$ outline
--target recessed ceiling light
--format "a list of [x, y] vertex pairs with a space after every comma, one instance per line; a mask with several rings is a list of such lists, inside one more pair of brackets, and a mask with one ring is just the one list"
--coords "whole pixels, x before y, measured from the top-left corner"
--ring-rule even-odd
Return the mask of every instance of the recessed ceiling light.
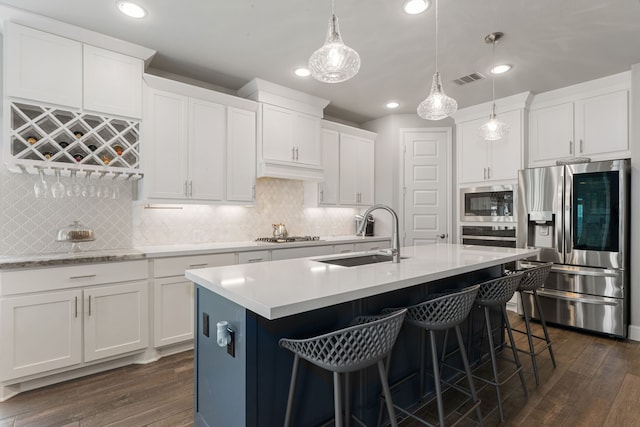
[[512, 66], [507, 64], [499, 64], [501, 65], [497, 65], [493, 68], [492, 68], [490, 72], [493, 74], [500, 74], [504, 73], [508, 71], [512, 68]]
[[413, 15], [422, 13], [428, 8], [430, 3], [429, 0], [406, 0], [403, 5], [403, 9], [405, 13]]
[[117, 4], [120, 11], [124, 14], [130, 17], [135, 18], [141, 18], [145, 17], [147, 13], [145, 9], [137, 4], [131, 2], [125, 1], [119, 1]]
[[299, 77], [307, 77], [311, 75], [310, 71], [308, 68], [304, 67], [299, 67], [294, 70], [294, 74]]
[[399, 107], [399, 103], [395, 101], [389, 101], [391, 102], [387, 102], [385, 106], [389, 109], [394, 109], [398, 107]]

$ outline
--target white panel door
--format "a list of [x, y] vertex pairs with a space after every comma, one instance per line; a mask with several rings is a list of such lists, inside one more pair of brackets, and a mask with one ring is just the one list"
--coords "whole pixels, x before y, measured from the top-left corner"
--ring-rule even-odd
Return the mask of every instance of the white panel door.
[[451, 134], [450, 130], [406, 129], [401, 131], [401, 136], [404, 149], [404, 197], [403, 208], [404, 246], [431, 244], [437, 241], [449, 241], [448, 237], [451, 228], [450, 195]]
[[107, 50], [84, 44], [83, 56], [84, 70], [84, 83], [83, 100], [85, 109], [105, 113], [137, 118], [142, 118], [142, 82], [143, 64], [142, 60]]
[[80, 363], [82, 353], [81, 340], [82, 334], [81, 291], [73, 290], [30, 295], [30, 296], [3, 299], [0, 303], [0, 351], [1, 381], [3, 381], [74, 365]]
[[160, 347], [166, 345], [192, 340], [194, 336], [194, 290], [195, 286], [192, 282], [185, 280], [184, 276], [178, 276], [169, 278], [155, 279], [154, 298], [154, 347]]
[[227, 106], [227, 194], [226, 199], [230, 201], [251, 202], [255, 200], [256, 166], [256, 121], [255, 112]]
[[189, 167], [188, 194], [191, 199], [211, 201], [221, 201], [224, 196], [224, 178], [226, 174], [226, 106], [206, 101], [189, 98], [189, 126], [188, 149]]
[[188, 98], [184, 96], [149, 88], [146, 101], [147, 108], [143, 122], [143, 129], [144, 139], [142, 147], [142, 159], [144, 163], [144, 184], [149, 198], [170, 199], [185, 199], [187, 195], [188, 165]]
[[87, 362], [142, 349], [148, 346], [149, 327], [148, 306], [148, 281], [141, 281], [127, 284], [98, 287], [84, 290], [84, 312], [85, 316], [84, 335], [84, 358]]
[[11, 23], [6, 23], [6, 95], [76, 108], [82, 108], [82, 43]]

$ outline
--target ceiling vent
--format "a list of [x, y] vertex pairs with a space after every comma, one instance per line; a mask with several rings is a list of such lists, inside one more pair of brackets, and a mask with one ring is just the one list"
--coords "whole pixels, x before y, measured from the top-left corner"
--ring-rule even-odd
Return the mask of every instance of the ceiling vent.
[[468, 75], [463, 76], [453, 80], [453, 82], [459, 85], [463, 85], [471, 83], [482, 79], [486, 79], [486, 77], [482, 74], [478, 72], [475, 72]]

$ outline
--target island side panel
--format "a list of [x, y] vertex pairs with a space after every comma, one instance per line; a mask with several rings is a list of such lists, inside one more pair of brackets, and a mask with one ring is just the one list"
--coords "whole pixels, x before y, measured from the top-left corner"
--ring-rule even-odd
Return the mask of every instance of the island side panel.
[[[248, 425], [246, 417], [247, 398], [249, 395], [246, 382], [247, 377], [246, 370], [247, 349], [246, 342], [246, 309], [200, 286], [196, 286], [196, 316], [195, 320], [196, 330], [194, 357], [195, 393], [195, 426], [200, 427], [208, 426], [243, 427]], [[217, 331], [216, 327], [217, 321], [228, 321], [230, 326], [235, 332], [235, 357], [231, 357], [224, 348], [218, 346], [216, 337]], [[209, 327], [208, 336], [205, 335], [203, 316], [208, 316]]]

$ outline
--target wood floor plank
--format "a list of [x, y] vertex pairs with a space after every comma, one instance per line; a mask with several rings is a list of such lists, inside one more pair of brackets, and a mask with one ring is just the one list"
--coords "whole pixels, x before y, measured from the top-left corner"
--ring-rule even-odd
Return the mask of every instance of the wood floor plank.
[[606, 426], [640, 426], [640, 411], [638, 407], [640, 403], [640, 376], [631, 374], [627, 374], [624, 380], [621, 388], [612, 405], [604, 424]]

